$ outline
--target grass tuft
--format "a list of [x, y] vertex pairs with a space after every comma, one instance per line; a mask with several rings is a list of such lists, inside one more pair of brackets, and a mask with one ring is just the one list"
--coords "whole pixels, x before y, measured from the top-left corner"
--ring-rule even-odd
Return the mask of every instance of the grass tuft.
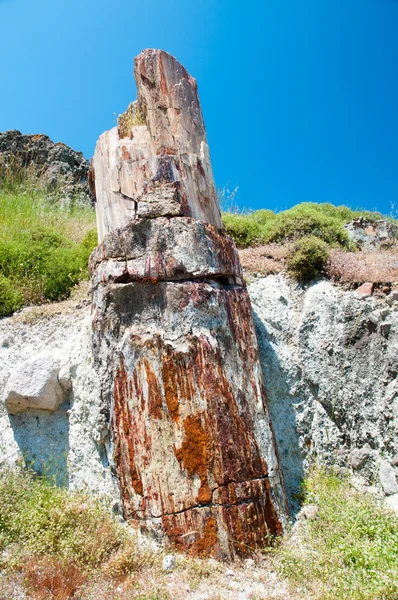
[[350, 484], [350, 480], [339, 478], [332, 473], [320, 470], [313, 472], [306, 481], [304, 489], [306, 504], [318, 504], [319, 509], [316, 518], [307, 521], [301, 529], [299, 542], [295, 536], [280, 549], [278, 560], [282, 574], [305, 591], [302, 597], [315, 598], [319, 600], [395, 600], [398, 596], [398, 520], [396, 516], [382, 509], [379, 502], [374, 497], [357, 492]]

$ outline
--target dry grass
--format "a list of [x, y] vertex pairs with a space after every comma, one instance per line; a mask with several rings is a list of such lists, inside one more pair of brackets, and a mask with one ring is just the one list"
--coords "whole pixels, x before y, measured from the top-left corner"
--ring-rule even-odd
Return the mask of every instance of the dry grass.
[[398, 280], [398, 249], [377, 251], [346, 252], [336, 249], [330, 250], [330, 257], [327, 269], [327, 273], [333, 281], [339, 281], [343, 283], [362, 283], [366, 281], [377, 283], [390, 283]]
[[[364, 251], [350, 252], [335, 248], [329, 250], [329, 259], [326, 274], [332, 281], [351, 284], [361, 284], [366, 281], [382, 284], [389, 284], [398, 281], [398, 252], [397, 248], [375, 251]], [[263, 276], [279, 273], [286, 270], [286, 260], [291, 252], [292, 244], [268, 244], [263, 246], [251, 247], [239, 250], [239, 255], [246, 279], [249, 283], [256, 274]]]
[[264, 276], [281, 272], [285, 269], [285, 261], [291, 248], [291, 244], [275, 244], [270, 244], [247, 248], [239, 250], [239, 256], [246, 278], [249, 279], [258, 273]]
[[72, 563], [62, 563], [56, 559], [42, 558], [39, 560], [31, 560], [27, 563], [24, 574], [24, 587], [35, 600], [67, 600], [74, 597], [85, 581], [86, 577], [78, 567]]

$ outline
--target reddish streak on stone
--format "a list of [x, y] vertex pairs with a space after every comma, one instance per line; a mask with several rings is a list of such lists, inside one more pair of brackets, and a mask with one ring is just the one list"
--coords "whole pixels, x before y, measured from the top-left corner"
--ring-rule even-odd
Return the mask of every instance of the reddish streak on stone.
[[128, 400], [129, 394], [128, 378], [126, 368], [122, 357], [120, 362], [120, 366], [115, 377], [114, 388], [114, 426], [119, 435], [115, 436], [115, 447], [114, 454], [120, 481], [124, 483], [121, 487], [123, 493], [123, 498], [130, 506], [130, 501], [128, 493], [128, 484], [131, 484], [136, 494], [142, 495], [143, 491], [143, 485], [135, 463], [135, 457], [133, 437], [130, 428], [132, 423]]
[[146, 377], [148, 388], [148, 416], [157, 419], [161, 419], [163, 415], [162, 414], [162, 397], [160, 388], [158, 380], [155, 374], [150, 365], [149, 361], [145, 357], [143, 361]]
[[123, 160], [131, 160], [131, 156], [126, 147], [127, 146], [122, 146], [122, 154]]

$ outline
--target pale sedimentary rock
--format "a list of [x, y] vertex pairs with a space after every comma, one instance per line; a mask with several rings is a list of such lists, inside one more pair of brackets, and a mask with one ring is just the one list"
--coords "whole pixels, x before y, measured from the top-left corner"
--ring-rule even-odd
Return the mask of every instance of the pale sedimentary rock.
[[130, 112], [141, 115], [146, 124], [131, 126], [130, 137], [125, 138], [126, 124], [101, 136], [93, 159], [101, 243], [89, 260], [93, 278], [93, 342], [95, 361], [102, 383], [102, 395], [109, 409], [112, 438], [112, 458], [120, 486], [126, 520], [140, 523], [145, 530], [163, 533], [178, 548], [198, 555], [224, 557], [248, 554], [266, 544], [267, 536], [281, 533], [286, 516], [285, 493], [268, 412], [250, 303], [235, 246], [222, 227], [195, 81], [175, 59], [162, 51], [147, 50], [137, 57], [135, 67], [139, 103]]
[[62, 356], [55, 352], [42, 352], [16, 366], [7, 383], [5, 391], [5, 405], [9, 413], [17, 414], [29, 408], [55, 411], [63, 401], [70, 388], [70, 374]]

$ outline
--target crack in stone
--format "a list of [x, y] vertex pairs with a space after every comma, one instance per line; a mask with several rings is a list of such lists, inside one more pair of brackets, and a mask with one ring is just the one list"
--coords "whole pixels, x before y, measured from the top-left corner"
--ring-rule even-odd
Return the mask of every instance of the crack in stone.
[[[151, 513], [149, 517], [141, 517], [137, 516], [133, 517], [143, 521], [153, 518], [162, 518], [168, 516], [173, 516], [186, 513], [193, 510], [223, 507], [224, 508], [229, 508], [235, 506], [240, 506], [244, 504], [249, 504], [256, 501], [259, 498], [255, 496], [253, 497], [249, 497], [235, 502], [225, 503], [218, 503], [211, 501], [205, 504], [199, 504], [177, 511], [155, 515]], [[215, 487], [211, 492], [211, 498], [213, 499], [214, 492], [220, 489], [225, 488], [232, 484], [237, 484], [248, 483], [254, 481], [262, 481], [268, 479], [269, 475], [268, 474], [261, 477], [255, 477], [240, 481], [234, 481]]]

